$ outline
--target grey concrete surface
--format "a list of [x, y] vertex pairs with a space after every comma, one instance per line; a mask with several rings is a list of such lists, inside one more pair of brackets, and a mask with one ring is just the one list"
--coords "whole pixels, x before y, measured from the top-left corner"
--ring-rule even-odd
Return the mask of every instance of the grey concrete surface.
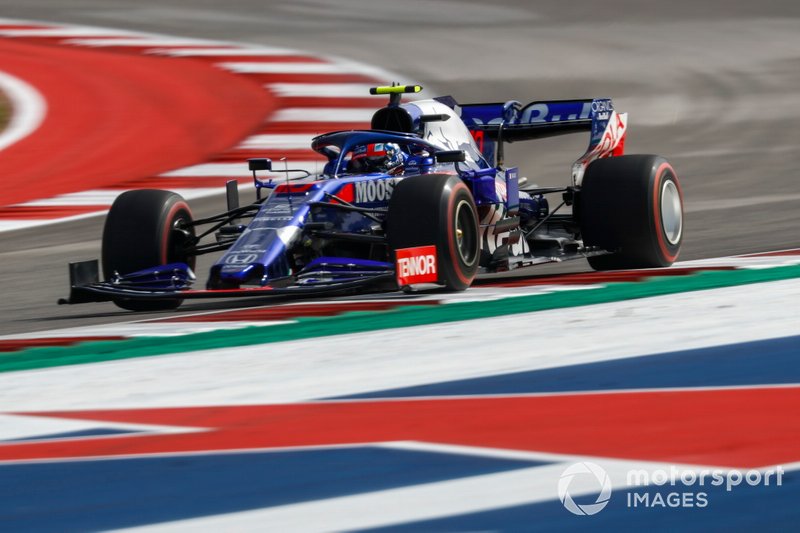
[[[377, 64], [425, 84], [432, 92], [452, 94], [462, 102], [612, 96], [618, 109], [630, 112], [627, 153], [658, 153], [670, 159], [682, 179], [687, 211], [683, 260], [800, 246], [800, 8], [800, 3], [789, 0], [735, 1], [692, 1], [610, 0], [601, 3], [565, 0], [488, 2], [445, 0], [370, 1], [366, 0], [229, 1], [133, 0], [0, 0], [0, 16], [133, 29], [178, 35], [285, 46]], [[0, 335], [132, 318], [130, 313], [117, 311], [110, 303], [56, 308], [54, 301], [66, 293], [66, 262], [98, 255], [102, 219], [0, 235], [0, 276], [2, 292]], [[587, 140], [579, 136], [511, 146], [507, 161], [519, 165], [531, 181], [544, 185], [566, 184], [570, 162], [583, 152]], [[582, 262], [538, 269], [535, 273], [589, 269]], [[212, 212], [223, 200], [207, 200], [194, 205], [196, 212]], [[220, 306], [215, 303], [187, 305], [186, 311]]]

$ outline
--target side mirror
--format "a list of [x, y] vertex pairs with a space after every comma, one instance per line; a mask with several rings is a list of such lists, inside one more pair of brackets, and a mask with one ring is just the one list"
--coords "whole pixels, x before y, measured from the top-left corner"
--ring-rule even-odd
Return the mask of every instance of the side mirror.
[[440, 151], [435, 153], [435, 156], [437, 163], [453, 163], [464, 162], [466, 158], [464, 150], [454, 150], [452, 151]]
[[248, 164], [249, 170], [254, 172], [257, 171], [272, 171], [272, 161], [267, 158], [252, 158], [247, 160]]

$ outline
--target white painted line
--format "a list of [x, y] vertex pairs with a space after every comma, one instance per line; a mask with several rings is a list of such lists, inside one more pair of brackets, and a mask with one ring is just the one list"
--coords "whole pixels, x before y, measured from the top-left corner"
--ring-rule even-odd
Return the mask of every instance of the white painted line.
[[124, 191], [118, 190], [106, 190], [98, 189], [60, 195], [48, 198], [39, 199], [18, 204], [18, 206], [82, 206], [99, 205], [110, 206], [118, 195]]
[[[248, 448], [243, 448], [224, 450], [207, 450], [146, 453], [121, 453], [113, 455], [101, 455], [57, 458], [53, 459], [48, 458], [0, 460], [0, 465], [17, 464], [43, 464], [57, 462], [111, 461], [121, 459], [144, 459], [177, 457], [214, 456], [221, 456], [247, 454], [280, 453], [288, 451], [303, 451], [360, 448], [366, 446], [374, 446], [374, 442], [356, 442], [356, 443], [321, 445]], [[207, 431], [207, 428], [191, 428], [192, 431]]]
[[82, 431], [104, 425], [103, 423], [83, 420], [72, 420], [68, 419], [18, 415], [0, 414], [0, 441], [35, 437], [41, 435]]
[[[317, 84], [311, 83], [272, 83], [266, 85], [270, 90], [281, 96], [290, 97], [362, 97], [375, 99], [374, 96], [369, 95], [369, 89], [375, 85], [367, 84], [343, 83], [321, 83]], [[380, 99], [375, 102], [384, 101]]]
[[670, 158], [715, 157], [742, 156], [761, 155], [775, 153], [796, 152], [798, 148], [796, 144], [792, 145], [782, 145], [762, 147], [750, 149], [734, 148], [714, 148], [670, 153]]
[[270, 56], [305, 55], [300, 51], [286, 48], [270, 47], [246, 47], [224, 48], [220, 47], [214, 48], [207, 48], [166, 49], [155, 49], [147, 52], [151, 54], [178, 57], [209, 57], [242, 56], [251, 56], [255, 57]]
[[[666, 463], [659, 461], [635, 461], [602, 457], [523, 450], [462, 445], [443, 444], [430, 442], [412, 441], [391, 441], [372, 445], [380, 448], [473, 456], [502, 459], [523, 460], [566, 464], [585, 461], [590, 461], [610, 467], [609, 470], [615, 470], [618, 465], [637, 470], [642, 469], [650, 471], [672, 466], [679, 470], [690, 470], [698, 473], [704, 470], [718, 469], [724, 472], [736, 469], [724, 466], [708, 464], [704, 465], [672, 462]], [[800, 469], [800, 463], [780, 464], [785, 471]], [[764, 465], [753, 470], [765, 471], [778, 465]], [[615, 483], [615, 488], [625, 485], [627, 480], [624, 478]]]
[[770, 268], [778, 266], [787, 266], [800, 264], [800, 256], [796, 255], [788, 255], [784, 256], [773, 256], [751, 257], [744, 256], [723, 258], [714, 258], [681, 262], [675, 264], [674, 267], [727, 267], [756, 269], [763, 268]]
[[558, 292], [564, 292], [594, 289], [598, 289], [605, 286], [601, 284], [583, 285], [561, 285], [551, 284], [549, 285], [537, 285], [517, 287], [474, 287], [466, 291], [448, 294], [444, 302], [446, 304], [470, 302], [485, 302], [494, 300]]
[[64, 44], [71, 45], [91, 47], [122, 47], [137, 46], [150, 47], [173, 46], [210, 45], [220, 45], [225, 43], [202, 39], [175, 38], [165, 37], [151, 37], [142, 35], [129, 38], [112, 38], [104, 39], [100, 38], [92, 39], [72, 39], [64, 41]]
[[[420, 84], [404, 75], [389, 72], [379, 67], [362, 63], [346, 58], [331, 56], [326, 57], [337, 65], [344, 71], [353, 72], [372, 77], [379, 81], [376, 85], [388, 85], [394, 81], [401, 81], [405, 84], [410, 85], [420, 85]], [[413, 99], [421, 96], [413, 94], [405, 95]]]
[[[50, 336], [61, 338], [78, 338], [111, 336], [134, 337], [169, 337], [210, 331], [240, 329], [251, 326], [282, 325], [293, 323], [293, 321], [286, 321], [275, 320], [269, 321], [189, 322], [137, 322], [59, 329], [46, 332]], [[27, 333], [0, 337], [0, 340], [15, 340], [41, 338], [41, 333]]]
[[[184, 199], [189, 200], [203, 198], [211, 196], [224, 194], [225, 190], [224, 187], [205, 187], [201, 188], [172, 188], [171, 191], [181, 195]], [[253, 187], [252, 183], [239, 183], [239, 192], [254, 188]], [[154, 179], [152, 185], [155, 187], [158, 186], [158, 182]]]
[[360, 122], [369, 123], [376, 109], [352, 108], [287, 108], [280, 110], [271, 117], [271, 122]]
[[[26, 219], [0, 219], [0, 233], [9, 231], [13, 231], [55, 224], [71, 222], [105, 215], [108, 209], [104, 209], [78, 215], [56, 218]], [[170, 190], [179, 194], [188, 200], [196, 199], [225, 194], [223, 188], [213, 187], [215, 188], [194, 188], [192, 189], [174, 188]], [[240, 183], [239, 188], [240, 192], [254, 189], [252, 183]], [[158, 181], [154, 179], [151, 187], [158, 188]], [[120, 188], [119, 193], [124, 192]], [[55, 206], [60, 205], [64, 204], [55, 204]]]
[[775, 194], [771, 195], [764, 195], [752, 196], [745, 198], [731, 198], [727, 199], [721, 198], [711, 200], [699, 201], [687, 201], [684, 209], [687, 213], [734, 209], [742, 207], [746, 208], [761, 205], [786, 202], [797, 202], [800, 198], [800, 194]]
[[0, 17], [0, 26], [4, 26], [8, 25], [13, 26], [25, 25], [42, 26], [49, 26], [50, 24], [48, 23], [23, 19], [11, 18]]
[[[71, 193], [48, 198], [30, 201], [18, 205], [23, 207], [32, 206], [47, 206], [51, 207], [68, 206], [89, 206], [93, 205], [110, 207], [114, 200], [123, 192], [131, 189], [96, 189], [75, 193]], [[199, 198], [218, 193], [224, 192], [223, 187], [199, 187], [197, 188], [180, 188], [171, 190], [182, 196], [186, 199]], [[151, 185], [154, 187], [158, 186], [158, 178], [154, 178]]]
[[[656, 391], [660, 393], [724, 391], [742, 391], [786, 389], [800, 389], [800, 383], [790, 383], [788, 384], [749, 385], [731, 386], [699, 386], [644, 388], [628, 388], [549, 392], [521, 393], [503, 393], [479, 394], [481, 399], [507, 398], [540, 398], [545, 397], [550, 398], [564, 396], [608, 396], [627, 395], [633, 393], [648, 393]], [[361, 399], [357, 398], [351, 399], [338, 399], [301, 402], [294, 402], [303, 404], [358, 403], [388, 403], [448, 400], [473, 399], [477, 396], [473, 394], [450, 394], [448, 395], [424, 395], [414, 396]]]
[[734, 257], [753, 257], [764, 256], [765, 253], [768, 254], [785, 253], [791, 253], [791, 255], [800, 255], [800, 248], [787, 248], [789, 249], [773, 250], [768, 252], [756, 252], [744, 254], [739, 255]]
[[238, 147], [240, 149], [259, 149], [264, 150], [293, 149], [307, 149], [311, 151], [310, 145], [312, 139], [316, 135], [308, 134], [265, 134], [261, 135], [254, 135], [244, 140]]
[[71, 26], [65, 26], [63, 27], [54, 27], [43, 29], [0, 29], [0, 36], [13, 37], [62, 37], [66, 38], [70, 37], [93, 36], [106, 36], [110, 37], [115, 35], [124, 36], [130, 36], [139, 35], [137, 33], [121, 30], [115, 30], [91, 27]]
[[262, 62], [223, 62], [216, 65], [232, 72], [240, 74], [339, 74], [349, 73], [336, 64], [313, 62], [284, 63]]
[[[252, 177], [252, 173], [249, 171], [246, 163], [210, 163], [187, 167], [162, 174], [159, 176], [166, 177]], [[289, 168], [302, 169], [310, 171], [317, 167], [320, 167], [320, 162], [312, 161], [289, 161]], [[261, 176], [278, 176], [283, 177], [285, 173], [260, 173]], [[273, 160], [274, 168], [280, 168], [284, 162]]]
[[47, 109], [47, 103], [43, 96], [32, 86], [22, 80], [4, 72], [0, 71], [0, 90], [7, 95], [12, 107], [10, 120], [7, 126], [0, 134], [0, 151], [16, 143], [31, 134], [40, 126], [46, 115]]
[[16, 219], [14, 220], [0, 220], [0, 232], [12, 231], [34, 227], [41, 224], [36, 221], [32, 221], [28, 219]]
[[105, 214], [106, 210], [102, 211], [95, 211], [78, 215], [60, 218], [34, 219], [8, 219], [0, 220], [0, 232], [12, 231], [44, 226], [53, 224], [70, 222], [99, 216]]
[[[500, 459], [544, 462], [555, 463], [567, 463], [590, 460], [611, 463], [630, 463], [631, 461], [604, 458], [592, 456], [577, 455], [504, 448], [499, 448], [417, 441], [393, 441], [373, 444], [375, 447], [398, 450], [461, 455]], [[654, 465], [659, 466], [664, 463], [641, 461], [635, 463], [643, 468]], [[676, 467], [685, 466], [689, 468], [701, 468], [697, 465], [680, 465], [672, 462]]]
[[[0, 441], [29, 438], [48, 435], [81, 431], [100, 428], [139, 431], [151, 433], [170, 433], [170, 434], [206, 431], [206, 428], [195, 428], [183, 426], [169, 426], [150, 424], [141, 424], [114, 422], [94, 420], [84, 420], [37, 416], [30, 416], [2, 413], [0, 417]], [[103, 437], [108, 438], [109, 434]]]
[[175, 170], [164, 173], [159, 176], [163, 177], [251, 177], [252, 175], [245, 163], [205, 163]]

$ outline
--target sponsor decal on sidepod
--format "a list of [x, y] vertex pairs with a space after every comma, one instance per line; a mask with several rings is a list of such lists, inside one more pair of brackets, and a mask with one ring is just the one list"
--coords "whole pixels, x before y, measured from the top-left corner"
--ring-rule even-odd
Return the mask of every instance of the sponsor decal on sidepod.
[[384, 202], [389, 200], [396, 185], [400, 180], [396, 179], [384, 179], [380, 180], [375, 180], [359, 182], [355, 183], [356, 193], [355, 203], [363, 203]]

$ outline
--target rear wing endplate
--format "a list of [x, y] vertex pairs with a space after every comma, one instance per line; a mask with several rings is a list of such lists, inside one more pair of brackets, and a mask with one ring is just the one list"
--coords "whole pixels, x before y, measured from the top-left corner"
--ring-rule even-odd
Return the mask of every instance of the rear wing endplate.
[[590, 132], [589, 150], [600, 144], [611, 120], [615, 115], [612, 100], [607, 98], [542, 101], [535, 101], [523, 106], [517, 101], [502, 103], [457, 104], [452, 98], [444, 97], [441, 101], [458, 111], [463, 121], [470, 131], [485, 158], [490, 161], [497, 159], [498, 166], [502, 164], [502, 152], [496, 154], [497, 143], [531, 140], [585, 131]]

